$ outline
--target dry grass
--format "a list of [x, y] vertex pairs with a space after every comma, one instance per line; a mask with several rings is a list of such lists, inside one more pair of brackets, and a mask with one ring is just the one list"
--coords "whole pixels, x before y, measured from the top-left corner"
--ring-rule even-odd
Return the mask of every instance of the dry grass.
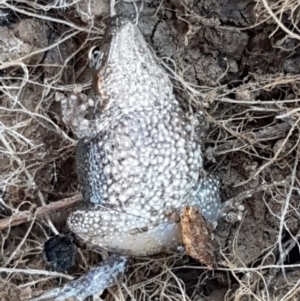
[[[274, 220], [272, 234], [275, 238], [274, 243], [262, 250], [261, 255], [252, 265], [243, 262], [236, 247], [245, 219], [238, 225], [230, 247], [226, 246], [219, 251], [219, 268], [214, 274], [184, 258], [172, 256], [152, 258], [134, 261], [120, 287], [110, 289], [104, 300], [213, 300], [217, 292], [213, 292], [205, 299], [202, 289], [215, 277], [225, 277], [226, 284], [218, 291], [222, 296], [218, 300], [299, 300], [299, 278], [295, 274], [300, 264], [286, 265], [285, 261], [291, 249], [298, 245], [300, 232], [294, 233], [290, 221], [291, 216], [299, 223], [300, 212], [297, 203], [299, 192], [298, 162], [299, 158], [300, 84], [299, 75], [279, 73], [271, 74], [250, 74], [243, 84], [229, 86], [221, 84], [221, 78], [216, 87], [205, 87], [192, 84], [178, 62], [161, 60], [162, 65], [169, 71], [177, 90], [186, 95], [191, 109], [201, 104], [206, 110], [206, 115], [212, 126], [205, 140], [207, 147], [205, 155], [213, 164], [215, 170], [222, 170], [232, 157], [242, 154], [251, 161], [247, 178], [239, 180], [234, 187], [241, 188], [242, 195], [232, 194], [235, 200], [242, 201], [256, 194]], [[11, 37], [3, 42], [10, 51], [9, 58], [0, 65], [1, 76], [0, 81], [0, 218], [17, 216], [25, 210], [31, 221], [16, 227], [8, 226], [0, 232], [0, 300], [22, 300], [31, 296], [33, 291], [54, 287], [86, 271], [99, 260], [98, 256], [87, 250], [82, 250], [79, 269], [72, 276], [46, 271], [39, 255], [45, 240], [51, 235], [61, 231], [61, 217], [48, 216], [36, 219], [36, 207], [45, 206], [48, 200], [55, 201], [70, 197], [78, 190], [72, 162], [75, 142], [61, 122], [54, 95], [57, 91], [69, 93], [79, 81], [84, 91], [89, 88], [90, 79], [86, 73], [86, 54], [91, 45], [101, 38], [105, 23], [95, 23], [90, 7], [81, 14], [90, 15], [89, 24], [75, 22], [68, 14], [68, 7], [74, 7], [78, 1], [55, 1], [50, 5], [42, 2], [22, 0], [15, 3], [3, 0], [0, 5], [1, 12], [9, 9], [39, 23], [36, 44], [30, 44], [30, 37], [25, 41], [19, 36]], [[280, 42], [272, 47], [283, 48], [283, 42], [289, 39], [300, 40], [300, 5], [298, 0], [271, 1], [261, 0], [256, 2], [255, 8], [257, 20], [252, 28], [272, 24], [276, 25], [270, 37], [280, 30], [284, 34]], [[50, 45], [43, 43], [39, 36], [48, 35], [50, 29], [65, 32], [61, 37], [56, 36]], [[52, 63], [50, 59], [43, 61], [44, 55], [50, 52], [57, 58]], [[256, 100], [262, 91], [268, 94], [270, 99]], [[270, 96], [275, 91], [281, 91], [280, 97], [274, 98]], [[75, 47], [74, 38], [81, 41], [80, 47]], [[187, 24], [191, 12], [186, 8], [186, 19]], [[281, 178], [274, 170], [283, 170]], [[275, 146], [270, 136], [278, 140]], [[66, 18], [58, 13], [64, 10]], [[192, 286], [187, 285], [192, 278]], [[164, 7], [162, 1], [159, 10]], [[259, 166], [251, 163], [260, 162]]]

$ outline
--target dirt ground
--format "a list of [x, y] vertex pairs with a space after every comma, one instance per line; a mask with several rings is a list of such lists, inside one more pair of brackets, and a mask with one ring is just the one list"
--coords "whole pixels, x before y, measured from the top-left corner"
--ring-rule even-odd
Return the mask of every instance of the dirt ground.
[[[218, 266], [213, 272], [187, 256], [164, 255], [134, 260], [120, 286], [107, 290], [103, 296], [103, 300], [191, 300], [196, 301], [247, 300], [300, 300], [300, 254], [298, 241], [300, 233], [299, 176], [300, 66], [300, 5], [298, 0], [275, 1], [271, 0], [167, 0], [161, 1], [128, 1], [117, 4], [117, 11], [133, 19], [138, 16], [140, 27], [147, 41], [153, 48], [162, 65], [170, 74], [177, 97], [184, 107], [203, 108], [210, 124], [203, 145], [206, 170], [220, 176], [223, 201], [233, 200], [241, 202], [245, 208], [242, 221], [232, 224], [221, 220], [214, 234], [219, 246], [215, 250]], [[46, 270], [40, 255], [44, 242], [56, 232], [66, 233], [65, 220], [70, 208], [40, 217], [37, 208], [74, 196], [78, 191], [74, 153], [75, 139], [63, 124], [59, 103], [55, 101], [55, 92], [70, 93], [79, 83], [85, 93], [89, 91], [92, 73], [88, 67], [87, 54], [90, 48], [101, 40], [109, 12], [107, 1], [93, 0], [7, 1], [0, 3], [0, 248], [0, 301], [23, 300], [37, 293], [60, 284], [80, 275], [102, 259], [83, 245], [75, 267], [68, 275]]]

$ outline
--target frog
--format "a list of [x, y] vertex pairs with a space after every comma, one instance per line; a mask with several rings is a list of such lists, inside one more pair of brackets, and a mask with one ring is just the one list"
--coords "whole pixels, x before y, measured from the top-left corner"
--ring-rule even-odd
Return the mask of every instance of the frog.
[[222, 205], [219, 180], [204, 171], [203, 164], [202, 142], [207, 123], [202, 109], [193, 113], [185, 111], [175, 96], [169, 74], [160, 64], [153, 51], [146, 41], [137, 24], [124, 17], [114, 16], [110, 21], [100, 45], [92, 48], [89, 53], [89, 61], [93, 72], [91, 93], [87, 95], [78, 90], [69, 97], [60, 97], [63, 121], [78, 138], [76, 153], [77, 172], [84, 201], [80, 208], [70, 214], [67, 220], [68, 227], [76, 236], [95, 249], [107, 251], [112, 255], [81, 277], [62, 286], [44, 293], [30, 301], [37, 301], [51, 298], [57, 301], [65, 300], [72, 297], [82, 301], [91, 296], [99, 295], [107, 288], [116, 284], [125, 272], [128, 260], [133, 257], [151, 256], [163, 252], [178, 252], [184, 248], [183, 244], [180, 217], [187, 206], [197, 207], [208, 223], [216, 223], [222, 214]]

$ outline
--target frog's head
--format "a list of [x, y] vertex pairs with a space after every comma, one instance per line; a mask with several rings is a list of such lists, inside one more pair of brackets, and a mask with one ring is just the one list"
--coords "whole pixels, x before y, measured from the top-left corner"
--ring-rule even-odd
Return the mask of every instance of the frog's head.
[[130, 20], [115, 16], [107, 27], [101, 44], [92, 48], [89, 53], [89, 58], [90, 66], [94, 69], [93, 80], [93, 93], [103, 99], [110, 96], [110, 90], [114, 93], [118, 93], [117, 91], [120, 84], [124, 84], [127, 78], [132, 78], [139, 71], [136, 69], [144, 63], [149, 64], [149, 59], [152, 60], [152, 55], [145, 40], [138, 27], [131, 22]]
[[161, 78], [167, 77], [158, 66], [153, 54], [136, 24], [127, 19], [118, 17], [114, 17], [108, 25], [102, 41], [100, 45], [92, 48], [89, 53], [90, 66], [94, 69], [92, 90], [93, 88], [93, 93], [100, 102], [102, 109], [110, 105], [114, 102], [128, 107], [130, 104], [126, 102], [126, 97], [137, 98], [146, 98], [141, 95], [144, 91], [137, 91], [150, 85], [156, 88], [156, 84], [151, 83], [157, 78], [159, 83]]
[[144, 53], [148, 53], [148, 46], [144, 39], [144, 38], [139, 29], [133, 22], [128, 19], [121, 17], [113, 17], [110, 21], [106, 28], [103, 38], [100, 45], [95, 46], [90, 49], [88, 58], [90, 66], [97, 72], [102, 71], [108, 68], [111, 64], [116, 63], [126, 63], [126, 56], [131, 55], [140, 55]]

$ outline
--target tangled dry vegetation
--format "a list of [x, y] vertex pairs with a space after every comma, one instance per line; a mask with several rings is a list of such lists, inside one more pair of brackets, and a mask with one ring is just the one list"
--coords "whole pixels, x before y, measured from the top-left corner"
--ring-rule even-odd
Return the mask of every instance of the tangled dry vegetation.
[[[242, 202], [246, 208], [242, 222], [232, 225], [221, 221], [215, 234], [220, 246], [216, 251], [219, 268], [212, 272], [185, 256], [161, 256], [134, 260], [120, 286], [109, 289], [102, 298], [111, 300], [300, 300], [299, 239], [300, 234], [299, 179], [300, 63], [300, 4], [298, 0], [284, 0], [202, 1], [146, 1], [120, 4], [127, 14], [134, 16], [139, 11], [142, 31], [171, 77], [178, 97], [187, 109], [200, 106], [204, 109], [210, 124], [204, 143], [206, 169], [218, 174], [222, 183], [222, 196], [225, 201], [231, 199]], [[109, 8], [105, 1], [64, 0], [42, 1], [4, 1], [0, 2], [0, 226], [1, 233], [0, 248], [0, 301], [23, 300], [38, 292], [58, 285], [81, 274], [99, 261], [99, 256], [83, 247], [80, 252], [77, 268], [68, 275], [45, 270], [40, 254], [44, 242], [53, 234], [66, 231], [64, 222], [69, 209], [81, 199], [77, 194], [77, 179], [74, 168], [74, 147], [77, 141], [62, 123], [59, 104], [55, 100], [55, 93], [70, 93], [74, 88], [74, 84], [80, 84], [83, 91], [88, 91], [91, 77], [86, 58], [89, 48], [101, 39]], [[66, 199], [65, 209], [58, 208], [55, 202]]]

